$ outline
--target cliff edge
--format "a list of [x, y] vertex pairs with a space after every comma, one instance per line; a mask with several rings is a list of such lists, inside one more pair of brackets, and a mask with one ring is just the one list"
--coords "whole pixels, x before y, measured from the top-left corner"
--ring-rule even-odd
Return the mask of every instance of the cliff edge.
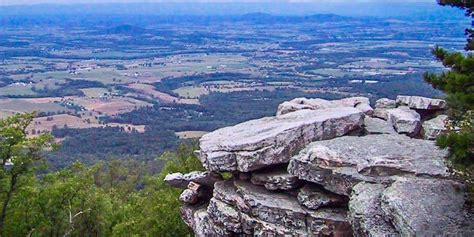
[[[446, 131], [445, 101], [441, 100], [414, 96], [398, 96], [396, 100], [382, 99], [377, 101], [374, 109], [370, 106], [368, 98], [356, 97], [333, 101], [300, 98], [280, 104], [276, 116], [257, 119], [214, 131], [201, 137], [198, 157], [207, 171], [184, 174], [170, 174], [164, 179], [168, 184], [185, 189], [181, 195], [183, 219], [197, 236], [419, 236], [437, 236], [441, 235], [474, 236], [474, 220], [465, 203], [464, 185], [452, 177], [445, 162], [447, 152], [438, 148], [433, 140]], [[223, 173], [230, 173], [232, 177], [228, 179], [223, 178]]]

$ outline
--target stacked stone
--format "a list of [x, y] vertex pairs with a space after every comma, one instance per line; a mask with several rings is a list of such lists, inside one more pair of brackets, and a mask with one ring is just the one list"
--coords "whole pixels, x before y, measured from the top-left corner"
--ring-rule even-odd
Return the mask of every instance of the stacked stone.
[[[403, 124], [412, 110], [401, 106], [413, 107], [419, 110], [439, 110], [442, 102], [426, 98], [421, 99], [400, 97], [395, 101], [379, 100], [375, 111], [370, 107], [368, 98], [356, 97], [334, 101], [316, 99], [297, 99], [280, 105], [277, 116], [249, 121], [238, 125], [217, 130], [202, 137], [200, 143], [199, 158], [207, 171], [188, 174], [169, 174], [165, 180], [171, 185], [185, 189], [179, 199], [183, 202], [182, 213], [183, 219], [197, 236], [373, 236], [471, 234], [474, 229], [474, 224], [469, 213], [464, 207], [464, 194], [463, 185], [451, 179], [444, 161], [447, 152], [437, 148], [433, 141], [412, 138], [414, 132], [407, 132], [408, 125]], [[219, 175], [226, 172], [232, 173], [232, 178], [225, 180]], [[385, 113], [385, 120], [372, 117]]]
[[392, 100], [384, 98], [377, 101], [373, 116], [389, 121], [398, 133], [409, 135], [411, 137], [424, 137], [425, 139], [434, 140], [446, 131], [447, 116], [442, 114], [446, 108], [446, 101], [439, 99], [434, 99], [416, 96], [398, 96], [396, 100]]

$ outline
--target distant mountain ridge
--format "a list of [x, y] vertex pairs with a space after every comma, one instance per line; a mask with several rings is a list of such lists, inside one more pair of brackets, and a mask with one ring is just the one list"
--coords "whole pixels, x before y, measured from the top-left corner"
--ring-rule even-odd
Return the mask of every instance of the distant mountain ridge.
[[308, 2], [302, 3], [284, 3], [280, 2], [260, 3], [255, 2], [251, 3], [150, 3], [117, 3], [87, 4], [69, 4], [59, 5], [49, 4], [6, 6], [0, 6], [0, 15], [20, 16], [27, 15], [58, 15], [58, 13], [65, 15], [95, 15], [99, 14], [114, 15], [133, 15], [178, 16], [194, 15], [195, 16], [236, 16], [248, 14], [255, 12], [260, 12], [273, 15], [300, 16], [307, 16], [317, 14], [333, 14], [347, 16], [402, 17], [410, 16], [420, 18], [425, 18], [429, 16], [445, 17], [446, 18], [459, 16], [459, 19], [463, 18], [463, 12], [457, 9], [441, 8], [437, 5], [435, 0], [431, 2], [414, 2], [410, 3], [390, 2], [382, 2], [376, 3], [372, 2], [332, 3], [327, 2], [323, 3]]
[[275, 15], [264, 13], [259, 12], [255, 13], [248, 13], [234, 19], [244, 21], [250, 21], [256, 23], [263, 23], [284, 22], [293, 23], [313, 21], [341, 21], [354, 20], [357, 18], [353, 17], [343, 16], [335, 14], [316, 14], [305, 16], [287, 16]]

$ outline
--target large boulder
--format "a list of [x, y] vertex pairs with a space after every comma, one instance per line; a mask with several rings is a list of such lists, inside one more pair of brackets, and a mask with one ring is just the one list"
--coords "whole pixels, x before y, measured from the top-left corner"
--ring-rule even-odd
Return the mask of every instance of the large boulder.
[[220, 174], [206, 171], [207, 172], [195, 171], [194, 171], [187, 174], [177, 173], [170, 174], [166, 175], [165, 179], [163, 180], [169, 185], [178, 188], [187, 188], [190, 182], [194, 182], [205, 186], [211, 187], [213, 186], [215, 182], [222, 180], [222, 176]]
[[416, 96], [397, 96], [396, 100], [397, 104], [403, 106], [407, 106], [413, 109], [422, 110], [442, 110], [446, 108], [446, 100], [428, 98], [424, 97]]
[[418, 136], [421, 126], [421, 116], [415, 111], [405, 107], [399, 107], [399, 108], [387, 110], [388, 120], [393, 126], [397, 132], [402, 134], [406, 134], [412, 137]]
[[385, 186], [381, 184], [372, 184], [363, 182], [354, 186], [349, 203], [349, 218], [353, 231], [356, 236], [399, 236], [399, 234], [387, 219], [381, 207], [381, 203], [380, 199], [383, 191], [385, 190]]
[[440, 149], [431, 141], [410, 138], [406, 136], [382, 134], [380, 135], [370, 135], [361, 137], [349, 136], [337, 138], [327, 141], [319, 141], [311, 143], [290, 161], [288, 168], [289, 173], [297, 176], [301, 179], [322, 185], [326, 189], [335, 193], [348, 196], [355, 185], [361, 181], [383, 183], [391, 182], [391, 176], [398, 175], [406, 175], [440, 177], [448, 176], [448, 171], [443, 158], [447, 155], [446, 151]]
[[340, 100], [327, 100], [316, 98], [317, 99], [297, 98], [280, 104], [277, 110], [277, 116], [300, 110], [306, 109], [315, 110], [332, 108], [347, 107], [351, 107], [356, 108], [368, 115], [371, 115], [373, 112], [369, 99], [365, 97], [353, 97], [349, 98], [345, 98]]
[[447, 133], [447, 130], [446, 123], [448, 119], [448, 116], [444, 115], [440, 115], [430, 120], [424, 122], [422, 126], [422, 133], [424, 137], [424, 139], [431, 140], [436, 140], [439, 136]]
[[200, 147], [199, 158], [208, 171], [221, 171], [219, 172], [236, 171], [247, 172], [273, 165], [287, 163], [293, 155], [313, 141], [329, 139], [347, 134], [352, 131], [362, 127], [364, 115], [358, 109], [345, 107], [346, 108], [336, 108], [317, 110], [302, 110], [275, 117], [268, 117], [246, 122], [230, 127], [223, 128], [207, 134], [200, 139]]
[[376, 102], [374, 111], [373, 116], [376, 117], [386, 120], [388, 119], [387, 109], [393, 109], [397, 107], [397, 104], [395, 100], [391, 100], [386, 98], [383, 98], [376, 101]]
[[439, 179], [417, 178], [401, 178], [383, 192], [381, 200], [381, 205], [384, 212], [390, 219], [401, 235], [406, 236], [415, 236], [419, 235], [428, 236], [471, 236], [474, 234], [473, 221], [464, 208], [464, 194], [462, 185], [454, 181]]

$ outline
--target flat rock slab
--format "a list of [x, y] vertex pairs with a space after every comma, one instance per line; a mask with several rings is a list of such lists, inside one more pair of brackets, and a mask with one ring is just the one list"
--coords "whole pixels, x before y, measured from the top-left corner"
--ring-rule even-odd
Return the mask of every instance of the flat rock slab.
[[194, 182], [208, 187], [212, 187], [213, 186], [215, 182], [222, 180], [222, 176], [219, 174], [211, 172], [205, 171], [207, 172], [196, 171], [194, 171], [187, 174], [177, 173], [170, 174], [166, 175], [165, 179], [163, 180], [169, 185], [178, 188], [187, 188], [190, 182]]
[[200, 147], [199, 158], [207, 170], [220, 172], [235, 171], [247, 172], [278, 164], [287, 163], [291, 157], [308, 144], [313, 141], [329, 139], [347, 134], [352, 131], [362, 127], [364, 115], [359, 109], [345, 107], [347, 108], [337, 108], [318, 110], [302, 110], [275, 117], [268, 117], [246, 122], [230, 127], [223, 128], [207, 134], [200, 139]]
[[430, 120], [424, 122], [422, 126], [422, 133], [424, 137], [424, 139], [431, 140], [435, 140], [440, 136], [447, 133], [446, 121], [448, 120], [448, 116], [444, 115], [440, 115]]
[[359, 183], [353, 189], [349, 203], [349, 214], [348, 214], [351, 225], [355, 235], [358, 236], [399, 236], [399, 234], [388, 220], [386, 220], [386, 216], [381, 207], [381, 196], [386, 187], [381, 184]]
[[421, 127], [421, 116], [416, 111], [403, 107], [387, 110], [388, 120], [393, 126], [397, 132], [402, 134], [406, 134], [413, 137], [418, 135]]
[[325, 189], [339, 194], [348, 196], [355, 185], [361, 181], [374, 182], [390, 182], [392, 175], [420, 175], [436, 177], [449, 176], [444, 160], [447, 152], [438, 148], [432, 141], [414, 139], [401, 135], [381, 134], [383, 135], [370, 135], [361, 137], [349, 136], [337, 138], [327, 141], [318, 141], [312, 143], [291, 159], [288, 169], [289, 173], [297, 176], [301, 179], [323, 185]]
[[397, 96], [396, 100], [397, 104], [403, 106], [407, 106], [413, 109], [424, 110], [441, 110], [446, 108], [446, 100], [428, 98], [424, 97], [416, 96]]
[[286, 167], [277, 167], [270, 169], [262, 171], [252, 172], [250, 180], [253, 184], [263, 186], [269, 190], [289, 190], [294, 189], [300, 186], [301, 184], [300, 180], [296, 176], [288, 174]]
[[366, 116], [364, 120], [364, 127], [367, 134], [395, 134], [397, 133], [394, 129], [391, 123], [388, 122], [382, 119], [370, 117]]
[[458, 183], [449, 180], [418, 178], [401, 178], [384, 191], [381, 198], [382, 204], [382, 208], [387, 216], [391, 219], [395, 227], [402, 236], [470, 236], [465, 233], [474, 234], [474, 219], [469, 218], [464, 208], [464, 196], [463, 187]]
[[369, 99], [365, 97], [352, 97], [338, 100], [326, 100], [317, 98], [313, 99], [301, 98], [297, 98], [290, 101], [284, 102], [280, 104], [277, 110], [277, 116], [289, 113], [300, 110], [306, 109], [315, 110], [333, 108], [349, 107], [356, 108], [368, 115], [372, 114], [373, 112]]

